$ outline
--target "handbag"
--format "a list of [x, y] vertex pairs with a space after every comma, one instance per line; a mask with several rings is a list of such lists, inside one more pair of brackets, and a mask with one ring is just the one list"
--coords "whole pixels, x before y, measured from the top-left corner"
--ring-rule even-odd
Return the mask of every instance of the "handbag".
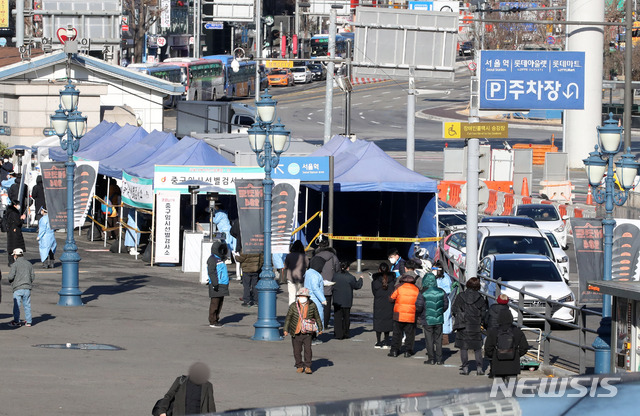
[[318, 332], [318, 327], [315, 319], [302, 318], [301, 310], [299, 304], [297, 304], [297, 305], [299, 316], [301, 320], [301, 332], [302, 334], [306, 334]]

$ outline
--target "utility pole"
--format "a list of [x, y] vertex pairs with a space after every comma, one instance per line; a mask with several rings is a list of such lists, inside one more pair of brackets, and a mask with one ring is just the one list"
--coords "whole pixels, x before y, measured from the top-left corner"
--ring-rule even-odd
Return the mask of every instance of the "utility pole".
[[[331, 138], [332, 117], [333, 99], [333, 93], [334, 71], [335, 65], [333, 59], [335, 59], [336, 24], [336, 5], [332, 5], [330, 12], [330, 22], [328, 38], [328, 54], [330, 59], [327, 66], [326, 88], [325, 101], [324, 143], [327, 143]], [[340, 9], [342, 6], [338, 6]]]
[[631, 146], [632, 103], [632, 72], [633, 68], [632, 64], [633, 54], [633, 41], [632, 37], [633, 25], [633, 4], [631, 0], [625, 0], [625, 56], [624, 73], [625, 77], [624, 90], [624, 111], [623, 116], [624, 138], [624, 149], [625, 149]]
[[[479, 146], [479, 139], [475, 138], [467, 139], [467, 221], [465, 281], [473, 277], [477, 277], [478, 255], [478, 222], [479, 178], [479, 159], [480, 155]], [[479, 83], [478, 76], [471, 76], [470, 95], [470, 108], [468, 120], [471, 124], [479, 121], [479, 98], [478, 91]], [[475, 61], [479, 61], [477, 55]]]
[[407, 135], [406, 152], [407, 158], [406, 167], [411, 170], [414, 170], [415, 154], [415, 105], [416, 101], [415, 94], [415, 67], [411, 66], [409, 69], [409, 86], [407, 96]]
[[261, 77], [260, 66], [262, 50], [262, 44], [261, 40], [262, 36], [262, 0], [256, 0], [255, 19], [255, 37], [254, 42], [256, 50], [256, 54], [255, 55], [256, 59], [255, 80], [255, 98], [256, 102], [259, 98], [260, 94]]
[[193, 58], [200, 58], [201, 55], [200, 52], [201, 22], [201, 5], [200, 0], [194, 0], [193, 5], [194, 8], [193, 13], [194, 20], [193, 24], [194, 34], [194, 41]]
[[351, 131], [351, 94], [352, 90], [351, 83], [352, 59], [351, 49], [352, 47], [351, 40], [347, 40], [347, 45], [346, 75], [345, 86], [345, 108], [344, 117], [345, 135], [350, 137]]

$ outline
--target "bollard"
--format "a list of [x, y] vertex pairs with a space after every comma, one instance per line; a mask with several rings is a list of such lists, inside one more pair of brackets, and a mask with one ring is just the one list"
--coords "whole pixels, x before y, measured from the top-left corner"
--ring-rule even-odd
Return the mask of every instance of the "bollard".
[[[357, 272], [362, 272], [362, 241], [358, 239], [356, 246], [357, 267]], [[362, 235], [358, 235], [359, 238]]]

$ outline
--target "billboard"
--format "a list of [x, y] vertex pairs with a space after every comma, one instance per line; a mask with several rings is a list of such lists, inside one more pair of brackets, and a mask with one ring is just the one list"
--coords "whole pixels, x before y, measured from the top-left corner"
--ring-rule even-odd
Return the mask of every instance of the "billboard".
[[254, 13], [254, 0], [218, 0], [214, 1], [208, 0], [202, 0], [203, 5], [213, 5], [213, 15], [208, 15], [202, 12], [202, 21], [237, 21], [252, 22], [255, 20]]
[[505, 110], [546, 109], [584, 109], [585, 52], [547, 51], [518, 51], [482, 50], [479, 65], [480, 82], [480, 109]]

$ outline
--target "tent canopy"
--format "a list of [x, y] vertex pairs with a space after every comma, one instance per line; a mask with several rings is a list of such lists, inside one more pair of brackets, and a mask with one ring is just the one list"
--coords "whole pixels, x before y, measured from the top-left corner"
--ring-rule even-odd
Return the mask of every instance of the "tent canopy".
[[[309, 155], [310, 157], [317, 156], [334, 156], [334, 183], [335, 189], [344, 192], [364, 192], [371, 191], [437, 193], [437, 181], [426, 177], [410, 170], [400, 164], [388, 155], [374, 143], [363, 140], [352, 141], [347, 137], [336, 135], [321, 148]], [[320, 186], [311, 186], [312, 189], [320, 190]]]
[[142, 178], [153, 179], [155, 165], [207, 165], [212, 166], [221, 165], [228, 166], [233, 164], [218, 153], [205, 142], [201, 140], [195, 139], [186, 135], [183, 139], [160, 154], [142, 163], [132, 167], [124, 169], [128, 174]]
[[74, 154], [79, 158], [89, 160], [102, 162], [105, 159], [111, 156], [125, 146], [136, 144], [149, 134], [141, 127], [132, 126], [127, 124], [117, 131], [110, 135], [105, 135], [97, 142], [92, 146], [86, 150], [80, 150]]
[[[122, 128], [118, 124], [104, 121], [103, 121], [88, 132], [80, 139], [78, 151], [83, 151], [92, 148], [95, 144], [100, 142], [106, 137], [108, 137]], [[58, 143], [58, 146], [50, 149], [49, 152], [49, 156], [52, 160], [59, 161], [67, 161], [67, 154], [66, 150], [62, 150]]]
[[139, 164], [154, 156], [160, 154], [178, 142], [177, 138], [171, 133], [155, 130], [138, 142], [132, 141], [127, 143], [112, 155], [100, 161], [99, 168], [99, 173], [111, 177], [118, 178], [122, 178], [122, 171]]

